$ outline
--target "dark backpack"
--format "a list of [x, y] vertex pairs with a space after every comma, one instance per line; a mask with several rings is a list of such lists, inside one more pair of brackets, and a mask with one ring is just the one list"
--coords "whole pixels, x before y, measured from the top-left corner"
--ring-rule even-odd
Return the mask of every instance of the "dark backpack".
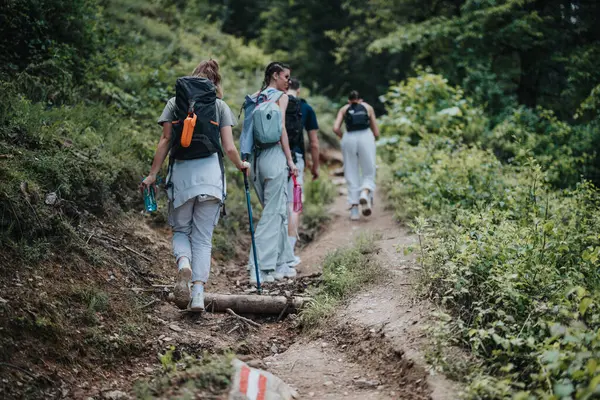
[[[173, 126], [169, 159], [169, 177], [172, 173], [173, 161], [178, 160], [188, 160], [208, 157], [217, 152], [221, 171], [221, 177], [223, 184], [223, 199], [221, 211], [222, 215], [226, 215], [224, 202], [226, 197], [223, 158], [220, 142], [220, 129], [217, 121], [216, 98], [216, 89], [212, 81], [205, 78], [187, 76], [176, 80], [176, 99], [175, 120]], [[169, 179], [166, 185], [167, 190], [171, 188], [173, 196], [173, 186]]]
[[347, 131], [354, 131], [368, 129], [370, 126], [370, 121], [367, 108], [361, 104], [356, 103], [352, 103], [349, 107], [346, 112], [345, 119], [346, 127]]
[[222, 155], [220, 144], [220, 132], [216, 116], [216, 88], [209, 79], [189, 76], [176, 79], [176, 100], [175, 121], [173, 121], [173, 129], [170, 156], [171, 160], [187, 160], [207, 157], [215, 153]]
[[299, 149], [303, 153], [304, 146], [303, 127], [302, 123], [301, 102], [299, 98], [290, 95], [285, 117], [286, 129], [289, 141], [290, 150]]

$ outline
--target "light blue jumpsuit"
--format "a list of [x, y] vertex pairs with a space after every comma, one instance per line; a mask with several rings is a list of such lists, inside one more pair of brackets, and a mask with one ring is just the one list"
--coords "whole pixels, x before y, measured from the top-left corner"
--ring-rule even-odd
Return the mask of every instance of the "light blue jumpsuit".
[[[294, 255], [288, 240], [288, 222], [287, 205], [288, 199], [287, 186], [289, 170], [284, 152], [280, 144], [264, 150], [258, 150], [254, 148], [252, 113], [255, 106], [256, 96], [247, 96], [244, 108], [245, 116], [240, 142], [242, 157], [250, 155], [252, 164], [250, 177], [263, 209], [260, 221], [256, 226], [255, 239], [259, 269], [265, 272], [270, 272], [275, 270], [277, 266], [288, 264], [294, 261]], [[249, 258], [249, 268], [254, 269], [253, 249], [250, 249]], [[268, 97], [281, 95], [277, 90], [273, 89], [268, 93]]]

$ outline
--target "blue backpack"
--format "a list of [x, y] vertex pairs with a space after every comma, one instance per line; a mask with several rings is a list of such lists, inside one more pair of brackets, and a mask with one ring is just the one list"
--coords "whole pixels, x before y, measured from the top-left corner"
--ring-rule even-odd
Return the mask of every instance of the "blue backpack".
[[283, 92], [269, 88], [260, 93], [256, 99], [256, 105], [252, 113], [254, 146], [259, 149], [262, 150], [272, 147], [280, 142], [283, 128], [283, 115], [277, 102], [283, 94]]
[[280, 142], [283, 127], [282, 124], [283, 118], [279, 107], [276, 103], [284, 93], [272, 88], [268, 88], [254, 96], [247, 95], [240, 113], [243, 111], [245, 115], [240, 140], [240, 147], [242, 159], [248, 160], [252, 151], [257, 151], [257, 154], [262, 150], [269, 148]]

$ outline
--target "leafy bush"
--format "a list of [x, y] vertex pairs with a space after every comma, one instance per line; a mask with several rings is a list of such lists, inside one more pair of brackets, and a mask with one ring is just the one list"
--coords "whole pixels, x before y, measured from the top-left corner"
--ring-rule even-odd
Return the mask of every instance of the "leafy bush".
[[387, 93], [382, 99], [386, 103], [388, 115], [382, 117], [382, 134], [387, 135], [402, 135], [410, 137], [412, 143], [416, 143], [425, 135], [429, 133], [450, 137], [455, 140], [461, 139], [467, 142], [477, 141], [487, 127], [488, 122], [481, 109], [473, 105], [472, 101], [466, 98], [462, 89], [449, 85], [447, 80], [440, 76], [421, 70], [418, 75], [399, 84], [391, 86]]
[[30, 99], [58, 103], [74, 100], [74, 88], [83, 83], [89, 62], [102, 46], [99, 27], [100, 15], [99, 1], [93, 0], [80, 0], [76, 1], [58, 0], [13, 0], [5, 2], [0, 13], [0, 69], [0, 80], [13, 79]]
[[553, 112], [539, 108], [535, 110], [528, 109], [523, 107], [516, 110], [494, 129], [483, 141], [486, 146], [492, 149], [500, 159], [506, 162], [519, 162], [533, 155], [547, 172], [549, 181], [557, 187], [568, 187], [577, 183], [583, 173], [589, 178], [598, 177], [598, 167], [593, 162], [596, 158], [596, 150], [600, 140], [600, 135], [588, 125], [574, 126], [559, 120]]
[[600, 354], [600, 279], [598, 274], [600, 247], [600, 192], [590, 183], [584, 182], [572, 191], [556, 191], [550, 183], [555, 183], [553, 169], [547, 174], [534, 158], [522, 156], [519, 163], [504, 166], [491, 152], [474, 145], [468, 146], [447, 138], [425, 135], [417, 147], [400, 140], [382, 145], [382, 156], [387, 162], [383, 186], [398, 216], [404, 219], [418, 217], [412, 227], [421, 236], [424, 291], [448, 309], [454, 317], [447, 320], [450, 339], [466, 347], [484, 363], [468, 379], [467, 398], [592, 398], [600, 393], [600, 371], [596, 367]]
[[[510, 197], [504, 195], [505, 190], [519, 183], [515, 180], [507, 177], [514, 173], [514, 168], [502, 165], [491, 153], [475, 146], [471, 147], [459, 144], [450, 139], [436, 136], [427, 136], [415, 147], [403, 142], [383, 144], [382, 157], [391, 165], [390, 169], [384, 172], [385, 177], [382, 184], [399, 218], [412, 218], [418, 216], [435, 216], [442, 215], [446, 219], [453, 219], [459, 210], [467, 208], [482, 208], [487, 203], [494, 202], [496, 206], [509, 211], [514, 202]], [[505, 174], [507, 179], [497, 179], [498, 174]]]
[[431, 134], [447, 137], [458, 143], [478, 143], [485, 149], [490, 149], [502, 162], [523, 165], [532, 157], [545, 169], [550, 183], [559, 188], [575, 187], [582, 176], [600, 183], [597, 148], [600, 143], [600, 131], [593, 112], [596, 96], [594, 90], [579, 112], [589, 117], [579, 125], [570, 124], [559, 119], [552, 111], [543, 109], [516, 108], [502, 117], [496, 116], [494, 128], [490, 130], [488, 120], [482, 108], [476, 107], [471, 100], [464, 97], [463, 89], [450, 86], [442, 76], [419, 70], [418, 75], [390, 88], [384, 98], [389, 113], [381, 118], [383, 135], [393, 138], [399, 136], [407, 139], [411, 144], [417, 144], [423, 137]]

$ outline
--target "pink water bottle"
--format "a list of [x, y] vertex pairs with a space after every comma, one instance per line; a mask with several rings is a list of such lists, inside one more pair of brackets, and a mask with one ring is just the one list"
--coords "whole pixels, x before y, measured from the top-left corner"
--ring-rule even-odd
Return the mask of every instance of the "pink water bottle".
[[302, 189], [300, 185], [298, 184], [297, 179], [295, 175], [292, 175], [293, 183], [294, 184], [293, 189], [293, 211], [297, 213], [298, 213], [302, 212], [303, 208], [302, 203]]

